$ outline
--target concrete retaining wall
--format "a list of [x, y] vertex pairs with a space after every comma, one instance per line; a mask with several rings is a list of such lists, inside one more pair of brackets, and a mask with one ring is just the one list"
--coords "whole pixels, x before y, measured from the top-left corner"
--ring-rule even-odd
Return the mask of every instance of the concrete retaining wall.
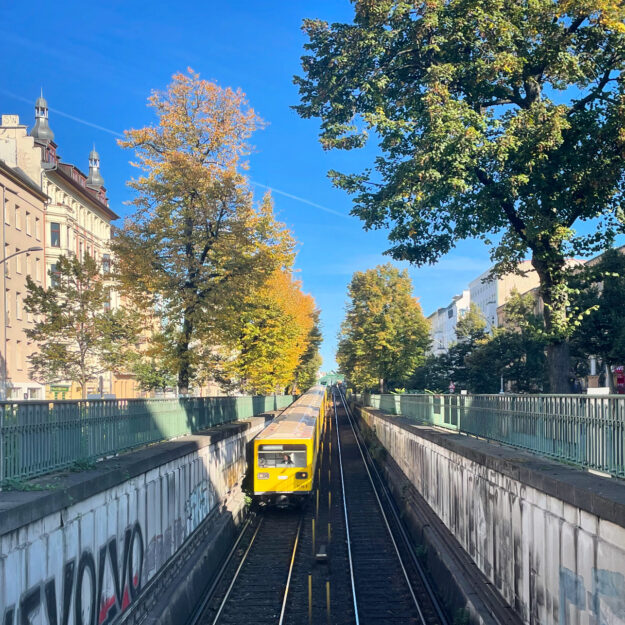
[[246, 443], [264, 427], [265, 418], [255, 418], [248, 421], [220, 427], [203, 436], [194, 436], [158, 445], [106, 461], [93, 470], [40, 481], [42, 492], [0, 493], [0, 614], [2, 625], [22, 625], [38, 623], [54, 625], [101, 625], [113, 622], [140, 597], [143, 589], [213, 511], [226, 512], [228, 497], [236, 495], [241, 501], [240, 482], [246, 468]]
[[386, 416], [372, 409], [361, 409], [361, 416], [407, 477], [524, 623], [552, 625], [625, 625], [625, 483], [620, 480], [599, 477], [514, 449], [459, 435], [416, 426], [401, 418]]

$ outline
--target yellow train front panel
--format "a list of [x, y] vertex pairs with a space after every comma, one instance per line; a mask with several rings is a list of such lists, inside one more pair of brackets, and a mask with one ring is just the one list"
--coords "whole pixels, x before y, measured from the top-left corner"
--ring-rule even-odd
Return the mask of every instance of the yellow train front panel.
[[294, 493], [307, 494], [312, 490], [314, 463], [314, 455], [311, 439], [301, 441], [273, 439], [266, 440], [256, 439], [254, 443], [254, 495]]

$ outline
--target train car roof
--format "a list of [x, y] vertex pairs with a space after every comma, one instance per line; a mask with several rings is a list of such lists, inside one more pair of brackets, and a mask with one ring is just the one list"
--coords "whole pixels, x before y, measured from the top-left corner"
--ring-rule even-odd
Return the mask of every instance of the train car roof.
[[287, 408], [268, 426], [256, 437], [260, 439], [307, 439], [313, 436], [314, 428], [321, 404], [326, 390], [324, 386], [319, 385], [313, 387]]

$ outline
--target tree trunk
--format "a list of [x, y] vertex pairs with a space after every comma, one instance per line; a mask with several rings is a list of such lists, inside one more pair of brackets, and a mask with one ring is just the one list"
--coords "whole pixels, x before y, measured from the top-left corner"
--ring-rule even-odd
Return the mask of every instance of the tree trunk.
[[540, 279], [540, 294], [543, 300], [545, 329], [548, 338], [547, 357], [550, 392], [562, 394], [571, 392], [569, 377], [570, 361], [570, 352], [567, 339], [568, 323], [568, 315], [567, 308], [569, 304], [566, 273], [566, 260], [560, 252], [552, 247], [550, 240], [547, 236], [544, 241], [540, 241], [532, 256], [532, 263]]
[[570, 357], [570, 351], [568, 342], [564, 340], [558, 342], [550, 343], [547, 348], [547, 352], [550, 392], [553, 393], [571, 393], [572, 391], [569, 377]]
[[385, 379], [381, 378], [379, 380], [379, 388], [380, 394], [384, 394], [384, 380]]
[[182, 334], [178, 342], [177, 349], [179, 362], [178, 383], [179, 393], [184, 395], [188, 394], [191, 375], [191, 354], [189, 348], [193, 331], [193, 323], [186, 314], [185, 316]]

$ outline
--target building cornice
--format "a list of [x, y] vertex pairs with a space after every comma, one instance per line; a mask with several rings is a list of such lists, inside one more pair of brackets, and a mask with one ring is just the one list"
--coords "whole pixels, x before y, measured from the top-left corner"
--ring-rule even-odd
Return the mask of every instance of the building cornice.
[[47, 202], [49, 198], [37, 185], [25, 176], [22, 175], [13, 168], [7, 165], [4, 161], [0, 159], [0, 172], [1, 172], [14, 183], [23, 189], [31, 193], [43, 202]]
[[55, 169], [46, 170], [46, 174], [55, 182], [58, 182], [54, 179], [58, 177], [61, 182], [69, 184], [74, 191], [93, 208], [101, 212], [111, 220], [119, 219], [119, 216], [107, 206], [92, 195], [69, 175], [59, 167]]

